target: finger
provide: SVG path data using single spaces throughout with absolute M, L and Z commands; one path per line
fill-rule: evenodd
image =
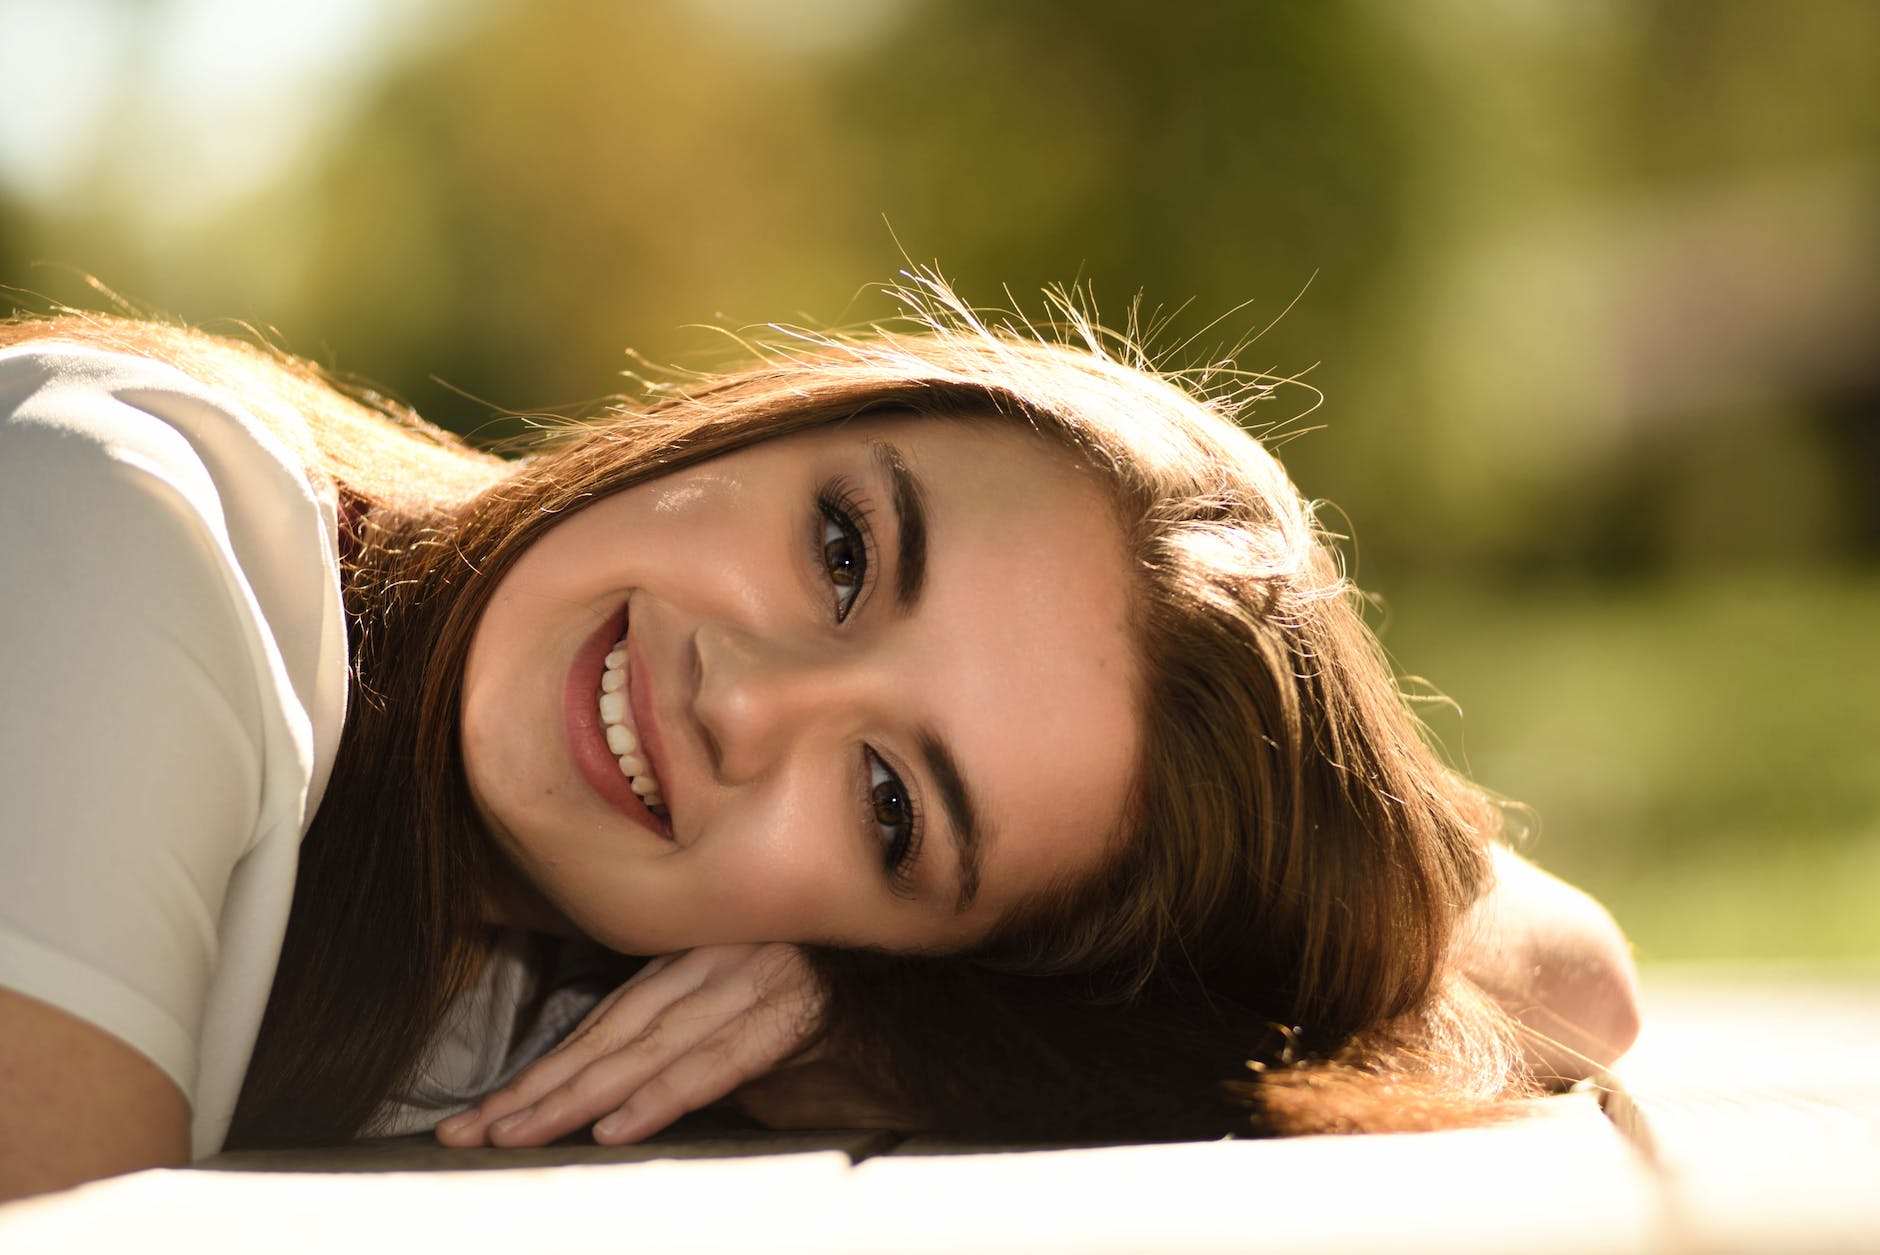
M 635 1091 L 688 1055 L 698 1055 L 678 1076 L 689 1078 L 687 1090 L 679 1097 L 697 1107 L 713 1100 L 795 1050 L 815 1024 L 815 998 L 793 985 L 780 991 L 772 984 L 754 982 L 749 956 L 737 956 L 720 947 L 722 962 L 700 988 L 663 1011 L 639 1037 L 597 1059 L 530 1107 L 490 1126 L 490 1142 L 504 1146 L 537 1145 L 558 1137 L 626 1103 Z M 661 1125 L 690 1107 L 662 1118 Z
M 625 996 L 627 990 L 624 984 L 608 994 L 570 1034 L 543 1056 L 523 1069 L 504 1086 L 485 1095 L 469 1108 L 445 1119 L 435 1126 L 434 1133 L 440 1144 L 453 1147 L 484 1146 L 488 1127 L 491 1123 L 527 1106 L 582 1065 L 581 1047 L 564 1051 L 600 1017 L 611 1011 Z
M 743 1002 L 701 990 L 676 1003 L 634 1039 L 593 1060 L 527 1107 L 489 1125 L 490 1144 L 502 1146 L 540 1145 L 587 1124 L 617 1107 L 642 1085 L 743 1015 L 747 1008 Z
M 483 1097 L 475 1106 L 440 1123 L 435 1132 L 441 1144 L 460 1147 L 484 1145 L 489 1124 L 532 1105 L 598 1057 L 640 1031 L 666 1007 L 694 991 L 706 973 L 682 968 L 674 961 L 685 956 L 665 956 L 652 962 L 599 1002 L 563 1041 L 501 1088 Z
M 552 1055 L 578 1043 L 598 1024 L 607 1017 L 613 1008 L 632 991 L 652 983 L 669 972 L 693 952 L 678 952 L 653 958 L 598 1002 L 548 1053 Z M 660 984 L 682 983 L 685 990 L 696 987 L 696 981 L 684 981 L 683 971 L 677 975 L 665 975 Z
M 741 1025 L 716 1034 L 641 1084 L 592 1130 L 596 1141 L 603 1144 L 626 1144 L 654 1134 L 687 1113 L 718 1100 L 780 1061 L 799 1040 L 796 1034 L 775 1028 L 758 1034 Z

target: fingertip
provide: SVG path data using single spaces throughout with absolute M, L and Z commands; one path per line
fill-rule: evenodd
M 620 1145 L 634 1140 L 634 1120 L 626 1110 L 617 1110 L 596 1123 L 590 1132 L 597 1143 L 605 1145 Z
M 464 1148 L 481 1145 L 483 1141 L 483 1132 L 476 1109 L 470 1109 L 440 1122 L 434 1129 L 434 1136 L 439 1143 L 448 1147 Z
M 534 1108 L 525 1108 L 493 1122 L 486 1131 L 492 1145 L 501 1146 L 521 1145 L 524 1141 L 521 1135 L 534 1112 Z

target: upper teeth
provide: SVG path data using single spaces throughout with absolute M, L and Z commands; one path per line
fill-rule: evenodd
M 617 757 L 622 774 L 629 778 L 631 790 L 642 798 L 651 810 L 663 807 L 662 790 L 648 760 L 642 756 L 640 742 L 630 723 L 626 690 L 626 644 L 624 636 L 605 657 L 598 700 L 601 721 L 609 748 Z

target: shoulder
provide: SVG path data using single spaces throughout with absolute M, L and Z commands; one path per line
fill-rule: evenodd
M 196 604 L 231 610 L 286 696 L 307 707 L 320 727 L 334 730 L 343 706 L 344 631 L 338 596 L 337 499 L 330 485 L 316 482 L 297 456 L 234 395 L 160 360 L 47 339 L 0 350 L 0 511 L 12 535 L 0 538 L 9 583 L 48 560 L 68 565 L 48 574 L 47 591 L 59 597 L 108 596 L 119 573 L 131 567 L 130 578 L 152 569 L 194 586 Z
M 140 759 L 170 751 L 165 729 L 218 751 L 217 778 L 234 777 L 252 794 L 265 710 L 256 659 L 265 625 L 255 613 L 246 572 L 235 554 L 224 491 L 197 441 L 162 412 L 177 405 L 214 407 L 214 397 L 165 364 L 68 345 L 40 343 L 0 353 L 0 668 L 11 698 L 0 728 L 10 800 L 34 797 L 39 828 L 72 833 L 79 798 L 103 783 L 97 746 L 87 752 L 84 709 L 111 709 L 118 738 L 132 737 Z M 157 791 L 110 788 L 111 796 L 178 801 L 176 787 Z M 17 762 L 39 762 L 32 780 L 20 778 Z M 120 778 L 135 777 L 137 770 L 120 762 L 113 771 Z M 23 820 L 9 827 L 8 841 L 29 826 Z
M 205 612 L 224 600 L 227 533 L 221 493 L 204 459 L 188 436 L 153 410 L 153 399 L 165 395 L 207 404 L 184 376 L 161 363 L 57 343 L 0 352 L 0 567 L 13 609 L 0 618 L 15 649 L 8 669 L 20 666 L 19 641 L 47 636 L 46 619 L 84 618 L 135 596 L 142 611 L 171 629 L 188 623 L 197 638 L 227 616 Z M 207 641 L 210 653 L 224 652 L 230 641 Z
M 122 480 L 124 471 L 137 471 L 171 487 L 198 504 L 212 503 L 219 494 L 210 465 L 217 454 L 268 464 L 284 461 L 280 452 L 234 400 L 162 361 L 57 341 L 39 341 L 0 351 L 0 472 L 15 482 L 48 476 Z
M 84 668 L 78 640 L 122 654 L 141 648 L 147 664 L 198 676 L 266 751 L 269 805 L 295 809 L 323 786 L 344 714 L 346 656 L 333 495 L 315 487 L 297 459 L 231 395 L 158 360 L 57 341 L 38 341 L 0 351 L 0 589 L 0 664 L 11 678 L 52 663 Z M 148 673 L 132 668 L 137 694 L 151 689 Z M 69 708 L 54 688 L 45 699 Z
M 136 398 L 171 394 L 217 404 L 214 390 L 163 361 L 66 341 L 40 339 L 0 349 L 0 422 L 9 427 L 42 427 L 75 434 L 92 431 L 104 436 L 122 429 L 125 418 L 141 409 Z

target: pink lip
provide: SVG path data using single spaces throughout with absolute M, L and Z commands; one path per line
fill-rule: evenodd
M 600 797 L 638 825 L 670 841 L 672 830 L 648 809 L 619 770 L 618 760 L 607 745 L 598 710 L 599 684 L 606 656 L 626 628 L 625 610 L 608 617 L 577 651 L 564 690 L 564 718 L 571 756 L 581 775 Z M 633 693 L 634 721 L 645 739 L 647 725 L 642 723 L 641 694 Z M 631 690 L 645 682 L 634 658 L 629 661 Z M 659 762 L 650 743 L 646 748 L 658 775 Z

